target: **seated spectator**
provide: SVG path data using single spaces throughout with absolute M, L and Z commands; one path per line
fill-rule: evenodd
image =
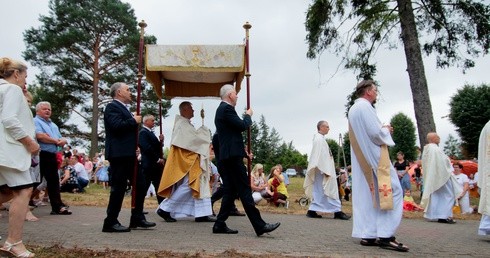
M 69 158 L 71 159 L 65 159 L 62 163 L 62 175 L 59 177 L 61 178 L 60 183 L 60 192 L 67 192 L 74 193 L 78 192 L 78 188 L 79 188 L 77 176 L 75 171 L 74 166 L 78 161 L 79 160 L 75 157 L 73 156 Z
M 287 201 L 288 196 L 287 188 L 284 182 L 284 177 L 280 168 L 280 167 L 276 166 L 271 169 L 271 171 L 270 178 L 268 182 L 268 186 L 269 185 L 271 189 L 268 189 L 268 194 L 272 196 L 272 201 L 274 205 L 278 206 L 282 203 L 287 209 L 289 205 L 289 201 Z
M 69 159 L 72 160 L 72 158 L 74 163 L 73 167 L 76 173 L 77 178 L 79 187 L 78 192 L 85 192 L 84 188 L 88 185 L 89 181 L 89 177 L 84 165 L 80 163 L 80 159 L 79 155 L 71 155 L 73 156 Z
M 268 194 L 267 189 L 268 185 L 265 178 L 263 171 L 263 165 L 261 164 L 256 164 L 253 169 L 251 174 L 250 181 L 251 188 L 253 193 L 252 194 L 253 199 L 256 204 L 260 202 L 262 199 L 272 197 Z
M 420 206 L 416 204 L 412 196 L 411 195 L 411 190 L 406 190 L 403 202 L 403 210 L 406 211 L 423 211 L 424 209 Z

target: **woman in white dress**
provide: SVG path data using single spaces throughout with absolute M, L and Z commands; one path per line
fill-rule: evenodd
M 32 257 L 35 255 L 27 250 L 22 241 L 22 237 L 24 221 L 28 210 L 28 204 L 32 190 L 33 182 L 29 169 L 31 166 L 31 155 L 36 155 L 39 151 L 40 147 L 35 140 L 35 128 L 31 111 L 25 98 L 23 92 L 26 84 L 27 72 L 27 67 L 24 63 L 8 58 L 0 58 L 0 170 L 0 204 L 12 200 L 9 212 L 8 238 L 0 249 L 2 256 L 27 257 Z

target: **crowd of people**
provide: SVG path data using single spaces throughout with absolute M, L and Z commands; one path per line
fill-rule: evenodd
M 0 106 L 2 126 L 0 133 L 0 203 L 10 202 L 8 236 L 0 251 L 16 257 L 34 257 L 22 243 L 22 229 L 25 220 L 34 221 L 38 220 L 27 207 L 42 205 L 41 192 L 48 196 L 52 215 L 69 215 L 73 213 L 61 198 L 60 192 L 83 193 L 92 181 L 110 189 L 106 214 L 102 228 L 102 232 L 129 232 L 135 228 L 153 228 L 157 223 L 147 221 L 143 210 L 146 193 L 152 184 L 157 190 L 158 202 L 157 214 L 169 223 L 189 217 L 198 222 L 213 222 L 212 234 L 237 234 L 238 230 L 230 229 L 226 223 L 229 216 L 247 216 L 257 236 L 277 230 L 281 223 L 268 223 L 264 221 L 256 204 L 264 200 L 272 205 L 289 207 L 288 179 L 280 164 L 273 166 L 267 179 L 263 164 L 255 164 L 249 178 L 246 167 L 254 157 L 243 144 L 242 132 L 251 127 L 253 111 L 249 108 L 241 118 L 235 110 L 238 97 L 233 85 L 224 85 L 220 90 L 221 101 L 215 115 L 216 132 L 213 137 L 204 125 L 196 129 L 191 121 L 195 114 L 191 102 L 185 101 L 179 105 L 179 113 L 175 118 L 169 153 L 165 159 L 162 152 L 164 135 L 154 134 L 155 116 L 130 113 L 128 106 L 132 101 L 130 89 L 126 83 L 119 82 L 110 86 L 110 95 L 113 99 L 104 110 L 105 151 L 90 159 L 81 151 L 71 148 L 55 123 L 51 120 L 52 112 L 50 102 L 42 101 L 36 104 L 34 117 L 29 107 L 33 97 L 26 89 L 27 67 L 24 63 L 3 57 L 0 61 Z M 306 195 L 311 201 L 305 216 L 314 219 L 322 218 L 321 213 L 333 213 L 333 219 L 350 220 L 351 216 L 342 211 L 342 200 L 352 200 L 352 237 L 361 239 L 360 244 L 405 252 L 409 250 L 408 246 L 399 242 L 395 237 L 404 210 L 424 211 L 424 218 L 442 223 L 453 224 L 453 206 L 459 205 L 462 214 L 477 211 L 483 214 L 478 234 L 490 234 L 490 220 L 487 185 L 490 140 L 488 123 L 484 129 L 480 141 L 480 171 L 485 176 L 469 178 L 461 171 L 463 167 L 461 163 L 452 163 L 439 147 L 440 137 L 434 131 L 428 134 L 421 161 L 414 174 L 414 181 L 421 194 L 420 205 L 414 202 L 411 192 L 412 186 L 409 171 L 411 165 L 400 151 L 393 165 L 389 159 L 388 147 L 395 144 L 391 138 L 394 128 L 380 123 L 373 106 L 377 98 L 377 88 L 372 80 L 364 80 L 356 86 L 356 99 L 348 114 L 351 148 L 352 166 L 341 170 L 335 167 L 333 157 L 325 137 L 330 129 L 328 122 L 323 120 L 317 123 L 303 186 Z M 122 225 L 118 219 L 129 183 L 132 189 L 134 202 L 128 227 Z M 470 207 L 469 197 L 472 190 L 481 188 L 480 207 Z M 220 198 L 221 206 L 216 216 L 212 205 Z M 246 214 L 237 210 L 234 202 L 239 199 Z

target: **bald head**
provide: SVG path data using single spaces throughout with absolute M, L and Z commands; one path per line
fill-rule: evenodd
M 429 132 L 427 135 L 427 142 L 430 143 L 439 144 L 440 142 L 440 138 L 437 133 L 433 132 Z

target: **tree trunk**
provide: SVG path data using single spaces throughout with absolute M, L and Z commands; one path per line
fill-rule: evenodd
M 94 47 L 94 57 L 93 70 L 92 105 L 91 131 L 90 142 L 91 142 L 90 147 L 90 158 L 94 157 L 98 149 L 98 133 L 99 111 L 99 84 L 100 80 L 99 69 L 99 38 L 97 38 L 96 43 Z
M 401 26 L 401 36 L 404 46 L 407 64 L 407 69 L 410 81 L 410 83 L 419 138 L 421 149 L 426 143 L 426 137 L 427 133 L 435 131 L 436 129 L 433 116 L 431 104 L 421 51 L 412 5 L 410 0 L 397 0 Z
M 98 132 L 99 112 L 99 108 L 98 106 L 99 102 L 98 98 L 99 80 L 98 76 L 95 76 L 94 79 L 93 83 L 92 102 L 92 115 L 91 122 L 90 151 L 90 155 L 89 157 L 91 158 L 95 156 L 96 152 L 98 152 Z

